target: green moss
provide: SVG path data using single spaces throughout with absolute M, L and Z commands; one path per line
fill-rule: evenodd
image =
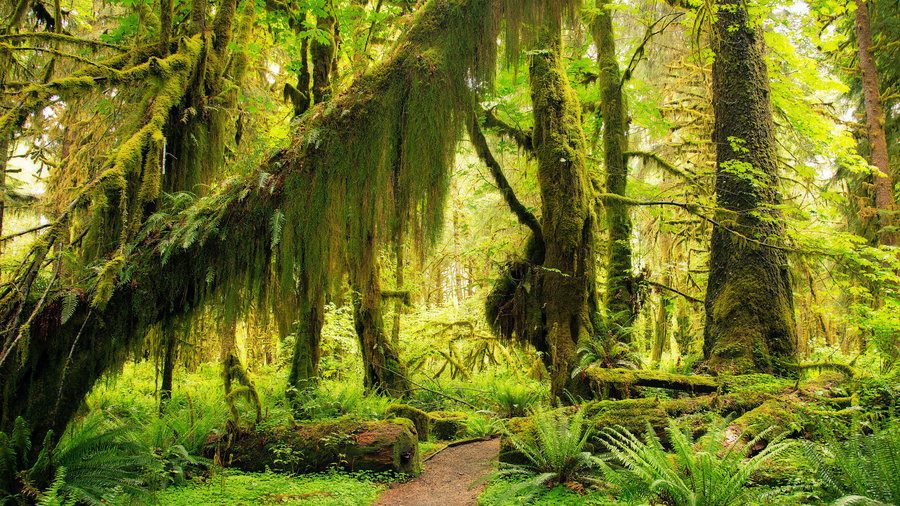
M 770 374 L 755 373 L 757 374 L 744 374 L 740 375 L 720 374 L 719 380 L 728 392 L 737 393 L 759 393 L 773 395 L 786 392 L 790 390 L 796 386 L 796 382 L 789 379 L 777 377 Z
M 408 419 L 413 422 L 419 440 L 424 441 L 428 440 L 430 433 L 431 418 L 428 413 L 411 406 L 407 405 L 394 404 L 389 407 L 386 413 L 388 417 L 400 417 Z
M 460 412 L 435 411 L 427 414 L 431 420 L 431 433 L 436 439 L 450 441 L 458 439 L 466 435 L 466 424 L 467 414 Z

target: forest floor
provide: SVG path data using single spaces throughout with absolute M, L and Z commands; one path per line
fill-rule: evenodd
M 415 506 L 474 505 L 478 496 L 487 483 L 481 483 L 473 487 L 473 483 L 490 472 L 496 464 L 499 448 L 499 437 L 485 441 L 479 441 L 458 446 L 445 448 L 424 463 L 424 471 L 420 476 L 408 482 L 394 485 L 382 494 L 374 504 L 378 506 Z

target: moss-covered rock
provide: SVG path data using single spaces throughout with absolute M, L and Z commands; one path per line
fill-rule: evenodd
M 426 441 L 430 434 L 431 419 L 428 413 L 408 405 L 399 404 L 395 404 L 388 407 L 387 414 L 388 418 L 396 417 L 405 418 L 412 421 L 418 436 L 419 441 Z
M 218 435 L 211 435 L 204 448 L 204 454 L 208 457 L 214 457 L 225 465 L 250 472 L 264 471 L 268 468 L 277 471 L 300 473 L 323 471 L 336 465 L 347 470 L 393 471 L 413 475 L 421 472 L 421 464 L 416 433 L 413 422 L 405 418 L 395 418 L 389 420 L 369 422 L 352 419 L 346 419 L 259 430 L 237 428 L 234 432 Z
M 466 423 L 467 417 L 465 413 L 459 412 L 436 411 L 428 413 L 431 420 L 431 433 L 439 440 L 454 440 L 466 436 Z

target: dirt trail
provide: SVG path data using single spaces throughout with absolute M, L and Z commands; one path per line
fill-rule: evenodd
M 485 484 L 469 489 L 472 483 L 489 472 L 496 464 L 496 460 L 499 450 L 499 438 L 491 439 L 445 449 L 424 463 L 424 472 L 418 477 L 409 482 L 397 485 L 383 493 L 375 503 L 376 506 L 457 506 L 474 505 L 477 497 L 483 489 Z

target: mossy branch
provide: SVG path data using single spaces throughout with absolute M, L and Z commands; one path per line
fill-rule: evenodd
M 653 286 L 661 289 L 670 291 L 684 298 L 693 303 L 703 303 L 704 301 L 680 291 L 672 287 L 650 280 L 646 280 L 647 283 Z
M 469 135 L 477 154 L 488 168 L 509 208 L 516 216 L 520 223 L 528 227 L 531 231 L 540 248 L 543 249 L 543 238 L 540 222 L 518 199 L 505 176 L 501 167 L 494 157 L 478 124 L 478 119 L 477 115 L 473 115 L 469 125 Z
M 513 140 L 519 148 L 528 154 L 533 156 L 534 150 L 532 133 L 518 128 L 507 123 L 497 117 L 494 113 L 493 109 L 484 110 L 484 127 L 494 130 L 501 135 Z
M 43 52 L 58 57 L 72 60 L 79 63 L 103 68 L 103 64 L 80 56 L 53 48 L 46 47 L 24 46 L 16 46 L 0 43 L 0 50 L 11 51 L 26 51 Z
M 695 177 L 689 173 L 676 167 L 668 161 L 662 158 L 658 154 L 642 151 L 626 151 L 622 155 L 628 158 L 638 158 L 645 164 L 651 163 L 656 165 L 666 172 L 679 178 L 683 179 L 694 187 L 699 187 Z
M 90 47 L 95 48 L 103 48 L 114 49 L 120 51 L 128 51 L 130 48 L 120 45 L 108 43 L 96 40 L 87 39 L 59 33 L 49 32 L 19 32 L 21 33 L 0 34 L 0 42 L 12 42 L 26 40 L 53 42 L 70 44 Z
M 763 247 L 770 248 L 787 252 L 795 252 L 795 249 L 765 242 L 757 239 L 752 238 L 736 230 L 722 221 L 710 217 L 700 212 L 701 208 L 699 204 L 670 201 L 646 201 L 609 193 L 597 193 L 596 198 L 604 202 L 616 202 L 628 206 L 671 206 L 678 207 L 701 219 L 719 227 L 731 234 L 736 236 L 746 241 Z M 736 214 L 731 211 L 718 208 L 715 211 L 729 214 Z

